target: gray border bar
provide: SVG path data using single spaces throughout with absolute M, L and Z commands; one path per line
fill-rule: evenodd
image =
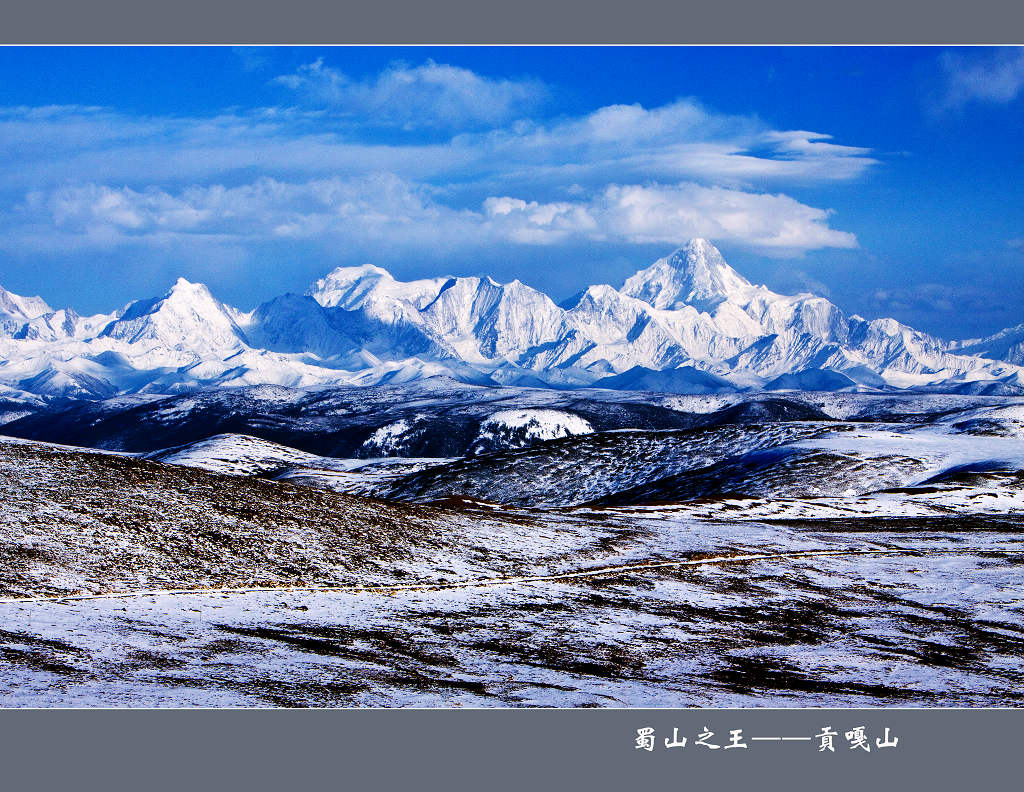
M 700 3 L 663 0 L 497 0 L 378 0 L 356 4 L 329 0 L 163 0 L 38 0 L 5 5 L 0 28 L 0 44 L 675 44 L 785 44 L 1024 43 L 1024 6 L 1004 0 L 863 0 L 838 2 L 822 0 L 717 0 Z
M 497 790 L 711 789 L 921 790 L 991 789 L 1020 774 L 1015 768 L 1024 711 L 1008 710 L 819 710 L 383 711 L 379 710 L 291 711 L 0 711 L 0 751 L 5 787 L 12 789 L 252 789 Z M 819 750 L 819 742 L 753 742 L 750 737 L 812 735 L 827 726 L 837 733 L 833 752 Z M 731 729 L 742 729 L 747 748 L 710 750 L 692 744 L 705 727 L 716 733 L 711 742 L 727 745 Z M 871 740 L 871 752 L 849 746 L 845 731 L 864 725 Z M 658 745 L 653 752 L 636 748 L 636 729 L 655 727 Z M 665 748 L 662 742 L 676 730 L 689 738 L 686 748 Z M 894 748 L 876 747 L 887 726 L 899 742 Z

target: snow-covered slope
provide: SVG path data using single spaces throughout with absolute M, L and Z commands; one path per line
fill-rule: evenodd
M 1022 489 L 1019 470 L 928 476 L 932 483 L 864 492 L 888 479 L 892 443 L 873 430 L 821 436 L 776 438 L 796 448 L 848 458 L 844 468 L 812 467 L 827 495 L 797 498 L 783 463 L 810 461 L 806 454 L 779 456 L 780 466 L 730 471 L 728 484 L 745 490 L 692 500 L 537 510 L 456 498 L 425 506 L 347 495 L 354 490 L 386 488 L 410 472 L 408 462 L 296 472 L 281 482 L 62 447 L 0 440 L 0 594 L 1 695 L 5 706 L 538 706 L 809 707 L 1008 706 L 1024 702 Z M 572 488 L 605 481 L 621 454 L 601 455 L 592 435 L 568 440 L 591 447 L 586 457 L 547 458 Z M 906 450 L 945 465 L 956 436 L 937 442 L 933 426 Z M 722 436 L 737 454 L 754 444 L 767 451 L 761 429 L 753 437 Z M 528 463 L 512 470 L 528 489 L 546 470 Z M 679 469 L 674 481 L 692 492 L 706 475 Z M 220 459 L 255 448 L 229 443 L 205 450 Z M 664 474 L 641 457 L 650 478 L 633 486 L 655 485 Z M 948 398 L 931 396 L 918 405 L 929 410 Z M 977 448 L 983 460 L 998 449 Z
M 164 297 L 153 300 L 142 300 L 131 303 L 120 316 L 105 327 L 98 335 L 161 351 L 208 353 L 212 351 L 232 352 L 240 349 L 246 339 L 234 319 L 235 311 L 216 300 L 204 285 L 191 283 L 181 277 Z
M 808 515 L 816 509 L 831 516 L 842 513 L 907 515 L 926 514 L 962 515 L 984 511 L 1021 513 L 1024 503 L 1024 439 L 1020 404 L 964 412 L 955 418 L 922 424 L 895 422 L 862 423 L 787 419 L 714 424 L 701 428 L 661 432 L 620 431 L 589 434 L 440 464 L 380 484 L 371 494 L 425 502 L 460 496 L 492 503 L 555 506 L 587 504 L 606 507 L 659 503 L 684 503 L 698 509 L 742 510 L 744 501 L 757 500 L 758 518 L 783 517 L 801 508 Z M 992 416 L 988 422 L 964 420 L 973 413 Z
M 21 323 L 51 312 L 52 310 L 41 297 L 24 297 L 11 293 L 0 286 L 0 322 Z
M 544 409 L 524 409 L 520 410 L 503 410 L 494 413 L 481 422 L 479 432 L 469 451 L 470 455 L 495 451 L 529 447 L 541 441 L 588 434 L 594 431 L 590 423 L 576 414 L 558 410 Z
M 1019 365 L 1024 365 L 1024 322 L 1014 327 L 1007 328 L 995 334 L 984 338 L 961 341 L 952 343 L 950 348 L 961 354 L 971 355 L 1010 362 Z
M 627 279 L 622 290 L 624 294 L 640 299 L 660 309 L 674 310 L 690 305 L 704 312 L 711 313 L 724 303 L 741 304 L 750 300 L 756 288 L 726 263 L 717 249 L 706 240 L 694 239 L 686 245 Z
M 144 458 L 172 464 L 201 468 L 213 472 L 240 475 L 262 475 L 288 467 L 309 466 L 319 461 L 320 457 L 255 437 L 236 434 L 221 434 L 190 444 L 147 454 Z
M 886 318 L 870 320 L 848 315 L 826 299 L 809 294 L 781 295 L 747 280 L 727 264 L 712 243 L 698 238 L 628 278 L 620 291 L 608 285 L 593 285 L 560 307 L 546 295 L 518 281 L 502 284 L 486 277 L 439 278 L 402 282 L 375 265 L 339 268 L 316 282 L 305 296 L 284 295 L 245 313 L 219 302 L 205 286 L 180 279 L 165 296 L 134 302 L 114 314 L 82 318 L 69 309 L 54 311 L 39 298 L 23 298 L 0 289 L 0 384 L 49 396 L 104 397 L 117 393 L 175 393 L 199 387 L 274 384 L 299 387 L 345 384 L 370 385 L 445 376 L 469 383 L 565 387 L 590 386 L 682 392 L 724 392 L 747 389 L 878 390 L 917 388 L 955 392 L 1024 393 L 1024 325 L 985 339 L 950 344 Z

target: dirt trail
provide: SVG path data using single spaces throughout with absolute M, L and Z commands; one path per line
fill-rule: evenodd
M 913 556 L 917 557 L 941 555 L 966 555 L 973 552 L 996 553 L 1007 555 L 1024 554 L 1024 550 L 993 548 L 958 548 L 954 550 L 921 550 L 909 548 L 817 550 L 764 554 L 729 555 L 672 561 L 651 561 L 590 568 L 584 570 L 546 575 L 481 578 L 443 583 L 398 584 L 369 586 L 286 586 L 264 587 L 162 589 L 35 597 L 0 598 L 0 603 L 33 603 L 132 598 L 161 596 L 298 592 L 352 594 L 374 593 L 383 594 L 422 591 L 430 591 L 588 579 L 660 568 L 697 566 L 798 558 L 873 555 Z

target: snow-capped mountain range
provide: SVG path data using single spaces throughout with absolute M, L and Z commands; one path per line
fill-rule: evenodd
M 441 374 L 469 383 L 575 387 L 588 386 L 701 393 L 753 388 L 814 390 L 919 388 L 1024 393 L 1024 324 L 984 339 L 948 343 L 889 319 L 865 320 L 811 294 L 781 295 L 749 282 L 724 261 L 719 251 L 706 240 L 696 239 L 627 279 L 620 290 L 607 285 L 593 285 L 561 305 L 519 281 L 503 284 L 477 276 L 400 282 L 375 265 L 339 268 L 313 284 L 305 296 L 286 294 L 245 313 L 217 300 L 205 286 L 180 279 L 163 297 L 137 301 L 112 314 L 82 317 L 70 309 L 54 310 L 38 297 L 25 298 L 0 289 L 0 387 L 47 396 L 105 397 L 121 393 L 173 393 L 205 386 L 371 384 L 407 382 Z

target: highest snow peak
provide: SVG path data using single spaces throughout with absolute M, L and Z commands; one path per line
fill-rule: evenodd
M 728 265 L 717 248 L 705 239 L 695 239 L 627 279 L 621 289 L 596 284 L 559 307 L 545 294 L 518 281 L 501 284 L 488 277 L 442 277 L 403 282 L 375 265 L 338 268 L 313 284 L 306 296 L 284 295 L 245 313 L 218 301 L 205 286 L 180 279 L 164 297 L 133 302 L 115 314 L 81 318 L 71 310 L 54 312 L 40 298 L 23 298 L 0 289 L 0 385 L 46 395 L 93 397 L 126 392 L 174 392 L 201 386 L 374 384 L 445 375 L 470 383 L 571 387 L 592 386 L 674 391 L 774 387 L 822 389 L 888 389 L 926 386 L 956 390 L 994 388 L 1009 392 L 1024 388 L 1024 360 L 995 360 L 979 355 L 1005 349 L 1007 356 L 1020 353 L 1020 344 L 977 341 L 949 344 L 888 319 L 870 321 L 845 313 L 826 299 L 807 294 L 787 296 L 753 284 Z

